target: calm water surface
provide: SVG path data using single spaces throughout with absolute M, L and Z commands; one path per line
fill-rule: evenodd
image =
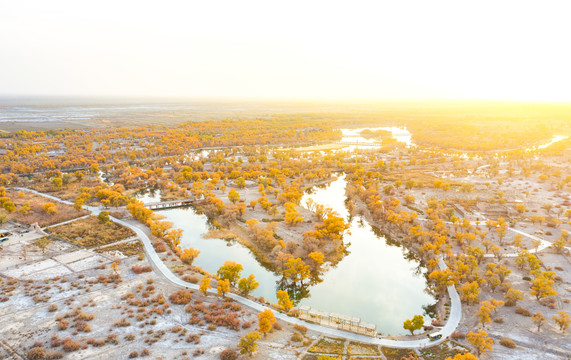
M 350 218 L 345 206 L 345 179 L 342 177 L 327 186 L 314 189 L 312 193 L 303 196 L 302 205 L 310 198 L 317 203 L 333 208 L 337 213 L 350 221 L 351 227 L 344 235 L 344 242 L 347 246 L 348 254 L 334 267 L 329 267 L 320 277 L 322 281 L 308 286 L 308 297 L 302 299 L 299 304 L 307 305 L 319 310 L 359 317 L 365 321 L 377 324 L 377 330 L 385 334 L 403 334 L 402 322 L 416 314 L 426 315 L 426 309 L 435 303 L 435 299 L 424 291 L 426 285 L 425 270 L 417 259 L 405 249 L 387 239 L 375 228 L 359 217 Z M 159 211 L 176 226 L 184 230 L 180 248 L 192 247 L 202 251 L 194 263 L 213 274 L 227 260 L 233 260 L 243 265 L 242 277 L 253 273 L 261 285 L 252 295 L 262 296 L 272 302 L 276 302 L 275 294 L 280 287 L 280 277 L 262 266 L 247 248 L 237 243 L 219 239 L 205 239 L 200 236 L 210 229 L 205 215 L 198 214 L 191 208 L 177 208 Z M 158 201 L 160 197 L 158 193 L 149 193 L 139 198 L 145 202 Z

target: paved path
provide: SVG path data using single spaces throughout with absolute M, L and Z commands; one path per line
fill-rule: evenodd
M 427 338 L 415 340 L 394 340 L 383 338 L 374 338 L 366 336 L 322 326 L 304 321 L 277 311 L 259 303 L 233 293 L 228 293 L 227 296 L 242 304 L 260 312 L 269 309 L 273 311 L 276 318 L 292 324 L 300 324 L 312 330 L 331 336 L 340 337 L 350 340 L 396 348 L 422 348 L 434 345 L 444 341 L 456 328 L 459 324 L 462 314 L 460 298 L 454 285 L 447 287 L 451 301 L 451 305 L 449 317 L 445 326 L 439 331 L 442 335 L 442 339 L 435 341 L 431 341 Z M 133 230 L 141 240 L 144 246 L 147 256 L 154 268 L 158 271 L 168 280 L 172 283 L 178 286 L 192 289 L 199 290 L 199 285 L 186 282 L 182 280 L 172 273 L 170 269 L 166 266 L 155 251 L 150 239 L 142 229 L 127 222 L 110 216 L 110 220 Z M 25 188 L 18 188 L 19 190 L 30 191 L 36 194 L 58 201 L 65 203 L 69 203 L 56 197 Z M 101 211 L 98 207 L 84 206 L 96 216 Z M 440 269 L 446 269 L 446 265 L 441 258 L 439 262 Z M 210 289 L 209 293 L 216 294 L 216 290 Z
M 84 219 L 89 217 L 93 215 L 91 214 L 89 214 L 87 215 L 69 220 L 55 224 L 44 227 L 43 230 L 45 230 L 52 227 L 55 227 L 77 221 L 78 220 Z

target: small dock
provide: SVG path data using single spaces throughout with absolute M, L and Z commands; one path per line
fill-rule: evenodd
M 181 199 L 183 200 L 179 200 L 160 202 L 154 202 L 145 204 L 144 207 L 153 210 L 172 208 L 192 205 L 193 204 L 195 200 L 193 199 Z
M 303 305 L 298 308 L 299 312 L 299 318 L 304 320 L 324 326 L 368 336 L 375 337 L 377 336 L 376 325 L 364 322 L 362 322 L 360 318 L 347 316 L 335 313 L 330 313 L 312 309 L 309 306 Z

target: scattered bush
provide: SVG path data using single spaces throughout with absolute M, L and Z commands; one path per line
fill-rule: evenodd
M 65 338 L 62 342 L 62 349 L 66 352 L 72 352 L 77 351 L 80 349 L 80 345 L 79 342 L 76 342 L 74 341 L 70 338 Z
M 132 271 L 137 274 L 140 274 L 144 272 L 150 272 L 152 271 L 152 267 L 150 266 L 141 266 L 135 265 L 132 267 Z
M 28 351 L 27 355 L 28 359 L 33 360 L 40 360 L 45 359 L 46 355 L 46 352 L 43 347 L 34 347 Z
M 61 351 L 57 351 L 53 350 L 51 351 L 47 351 L 46 354 L 45 359 L 48 360 L 54 360 L 61 359 L 63 358 L 63 354 Z
M 234 350 L 230 349 L 225 349 L 220 355 L 220 359 L 223 360 L 236 360 L 238 357 L 237 353 Z
M 303 336 L 298 332 L 294 332 L 291 337 L 291 341 L 298 342 L 302 342 L 303 340 Z
M 454 331 L 450 336 L 451 339 L 455 340 L 464 339 L 466 338 L 466 334 L 464 332 L 458 331 Z
M 307 331 L 307 327 L 303 326 L 304 325 L 295 324 L 294 327 L 294 329 L 301 333 L 303 335 L 305 335 Z
M 66 330 L 69 326 L 69 321 L 67 319 L 63 318 L 58 321 L 58 330 L 62 330 L 60 331 Z
M 122 318 L 119 322 L 114 323 L 114 326 L 117 327 L 126 327 L 131 325 L 131 324 L 126 318 Z
M 119 344 L 118 337 L 116 334 L 110 334 L 105 338 L 106 343 L 110 344 L 114 344 L 115 345 Z M 134 339 L 134 336 L 133 337 Z
M 185 290 L 180 290 L 168 296 L 171 303 L 179 305 L 185 305 L 189 303 L 192 299 L 192 295 L 189 291 Z
M 242 324 L 242 328 L 245 329 L 247 329 L 251 327 L 252 324 L 250 323 L 252 322 L 246 321 Z
M 137 358 L 139 355 L 137 351 L 132 351 L 129 355 L 128 357 L 131 358 Z
M 494 321 L 496 323 L 504 323 L 504 318 L 498 317 L 499 318 L 494 318 L 493 322 Z
M 531 317 L 532 315 L 530 311 L 522 307 L 518 307 L 517 309 L 516 307 L 515 313 L 522 315 L 522 316 Z
M 167 251 L 167 247 L 166 246 L 163 242 L 158 241 L 153 244 L 156 252 L 159 253 L 165 252 Z
M 55 304 L 51 304 L 48 309 L 49 312 L 54 312 L 58 310 L 58 306 Z
M 516 345 L 514 341 L 508 338 L 503 338 L 500 340 L 500 344 L 506 347 L 511 349 L 516 347 Z
M 199 344 L 200 342 L 200 335 L 198 334 L 189 334 L 186 338 L 186 342 L 190 343 Z

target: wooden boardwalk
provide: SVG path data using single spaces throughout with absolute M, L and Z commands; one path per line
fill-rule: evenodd
M 149 209 L 154 210 L 172 208 L 192 205 L 193 204 L 195 200 L 193 199 L 181 199 L 183 200 L 179 200 L 160 202 L 154 202 L 145 204 L 145 207 Z

